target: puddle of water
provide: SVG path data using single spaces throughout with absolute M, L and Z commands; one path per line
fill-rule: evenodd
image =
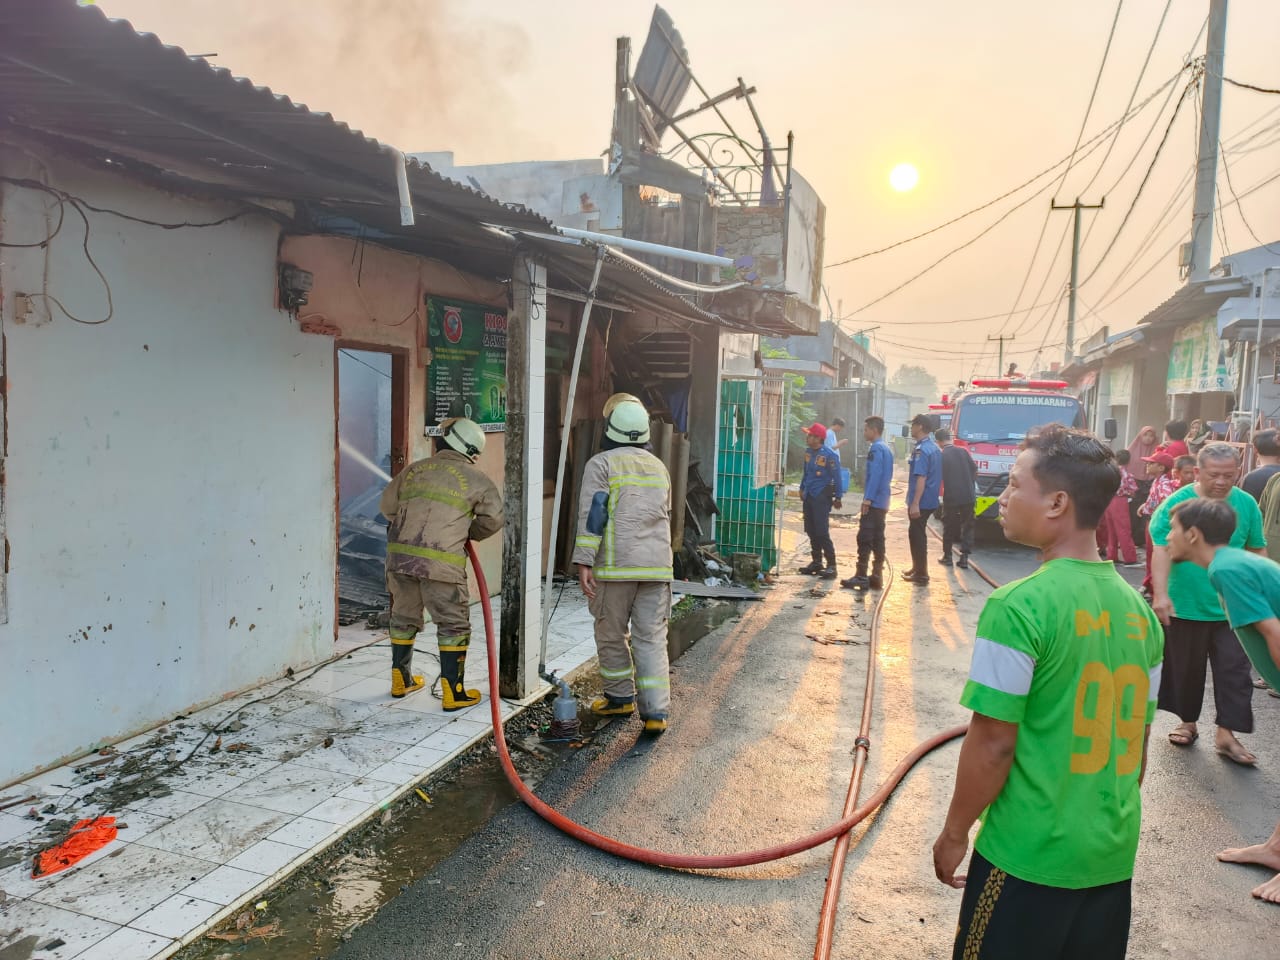
M 267 910 L 254 914 L 255 927 L 278 921 L 280 936 L 240 943 L 202 939 L 177 955 L 182 960 L 218 960 L 225 957 L 247 960 L 310 960 L 336 952 L 346 932 L 370 919 L 380 908 L 454 852 L 470 836 L 517 799 L 494 758 L 490 757 L 461 769 L 454 779 L 428 788 L 432 802 L 429 806 L 415 798 L 393 809 L 391 821 L 356 841 L 324 867 L 310 865 L 271 893 Z
M 426 789 L 433 801 L 429 806 L 414 797 L 392 808 L 390 821 L 342 844 L 345 848 L 322 863 L 307 866 L 268 894 L 268 909 L 253 914 L 253 927 L 279 923 L 278 937 L 237 942 L 201 939 L 176 955 L 179 960 L 312 960 L 335 952 L 349 930 L 364 923 L 408 885 L 422 878 L 517 798 L 492 754 L 480 753 L 479 758 Z M 670 625 L 668 642 L 671 659 L 678 658 L 709 632 L 740 613 L 738 603 L 713 601 L 689 611 Z M 517 765 L 531 788 L 554 764 L 580 747 L 581 743 L 540 742 L 536 734 L 521 736 L 509 725 L 508 736 Z M 599 694 L 597 675 L 574 685 L 580 704 L 581 737 L 587 740 L 602 721 L 589 713 L 591 697 Z M 522 757 L 522 745 L 545 758 L 540 764 Z
M 734 602 L 712 601 L 706 605 L 697 607 L 670 623 L 668 631 L 668 651 L 670 660 L 675 661 L 692 647 L 695 643 L 728 620 L 741 614 L 740 604 Z

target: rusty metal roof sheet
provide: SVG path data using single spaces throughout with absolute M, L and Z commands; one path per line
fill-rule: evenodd
M 359 235 L 491 276 L 510 269 L 511 244 L 482 226 L 487 223 L 518 231 L 556 233 L 553 223 L 523 206 L 502 202 L 409 158 L 406 167 L 418 224 L 400 226 L 392 149 L 331 116 L 192 55 L 92 6 L 79 7 L 74 0 L 2 0 L 0 10 L 0 133 L 8 130 L 91 159 L 116 162 L 176 189 L 201 189 L 232 196 L 279 199 L 300 203 L 300 219 L 324 231 L 326 221 L 347 220 Z M 727 319 L 626 263 L 608 259 L 602 272 L 603 288 L 669 316 L 762 333 L 801 333 L 785 322 L 779 326 Z M 589 280 L 593 251 L 552 243 L 535 244 L 556 272 L 568 279 Z
M 336 119 L 159 40 L 154 34 L 137 32 L 128 21 L 107 18 L 97 7 L 80 7 L 72 0 L 6 0 L 0 6 L 0 111 L 7 126 L 49 140 L 136 161 L 168 176 L 271 197 L 396 203 L 394 163 L 388 147 Z M 549 229 L 549 221 L 520 206 L 505 204 L 410 159 L 408 173 L 415 205 L 448 218 L 484 220 L 534 229 Z

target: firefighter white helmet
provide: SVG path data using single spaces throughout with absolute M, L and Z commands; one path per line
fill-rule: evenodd
M 473 421 L 466 418 L 451 418 L 441 423 L 441 435 L 446 445 L 465 456 L 472 461 L 484 450 L 486 441 L 484 431 Z
M 649 415 L 641 402 L 633 398 L 618 401 L 610 410 L 607 406 L 605 436 L 620 444 L 637 444 L 649 442 L 650 434 Z
M 641 401 L 633 395 L 619 392 L 611 395 L 605 403 L 603 409 L 603 416 L 607 419 L 616 407 L 623 402 L 631 402 L 643 405 Z

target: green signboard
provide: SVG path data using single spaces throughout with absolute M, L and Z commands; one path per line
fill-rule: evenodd
M 427 423 L 429 430 L 450 417 L 463 416 L 474 420 L 488 431 L 501 430 L 505 421 L 507 394 L 506 370 L 507 316 L 503 310 L 466 302 L 432 297 L 427 300 L 427 335 L 430 358 L 428 374 Z
M 1216 318 L 1209 318 L 1182 327 L 1176 334 L 1173 340 L 1167 372 L 1167 390 L 1170 395 L 1212 392 L 1234 392 L 1237 386 L 1234 365 L 1228 362 L 1223 341 L 1218 337 Z

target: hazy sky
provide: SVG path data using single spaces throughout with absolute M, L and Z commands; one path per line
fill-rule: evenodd
M 759 89 L 757 104 L 775 144 L 795 131 L 795 165 L 827 204 L 826 262 L 853 257 L 927 230 L 1004 193 L 1073 152 L 1116 9 L 1116 0 L 853 3 L 667 1 L 700 81 L 714 94 L 735 85 L 738 75 Z M 595 157 L 609 144 L 616 36 L 630 35 L 638 57 L 653 6 L 645 2 L 383 0 L 101 0 L 104 10 L 193 53 L 217 53 L 215 62 L 406 150 L 454 150 L 460 163 Z M 1198 127 L 1199 97 L 1184 102 L 1141 198 L 1105 259 L 1186 82 L 1186 73 L 1152 103 L 1124 126 L 1099 174 L 1108 139 L 1089 155 L 1082 145 L 1076 164 L 1055 192 L 1061 171 L 969 218 L 890 252 L 826 270 L 825 283 L 849 330 L 870 328 L 891 369 L 903 362 L 923 363 L 944 382 L 995 369 L 993 334 L 1012 334 L 1005 360 L 1061 359 L 1066 305 L 1053 309 L 1067 283 L 1071 213 L 1053 213 L 1030 271 L 1051 196 L 1094 203 L 1106 192 L 1106 209 L 1086 214 L 1078 342 L 1105 323 L 1113 333 L 1131 326 L 1179 287 L 1176 243 L 1190 234 L 1190 181 Z M 1225 87 L 1222 132 L 1232 184 L 1239 194 L 1280 172 L 1280 97 Z M 1126 0 L 1083 138 L 1087 142 L 1124 114 L 1167 0 Z M 1280 4 L 1273 0 L 1232 0 L 1226 47 L 1226 77 L 1280 89 Z M 1168 13 L 1134 103 L 1142 101 L 1178 72 L 1208 12 L 1209 0 L 1169 0 Z M 1263 241 L 1280 241 L 1280 179 L 1225 210 L 1221 223 L 1230 252 L 1256 246 L 1240 212 Z M 991 232 L 880 303 L 861 309 L 1009 213 Z M 891 190 L 887 173 L 900 161 L 919 167 L 920 185 L 908 194 Z M 727 108 L 740 132 L 753 127 L 744 105 Z M 1220 203 L 1232 201 L 1219 164 Z M 1008 213 L 1042 186 L 1049 189 Z M 1224 252 L 1216 234 L 1212 258 Z

